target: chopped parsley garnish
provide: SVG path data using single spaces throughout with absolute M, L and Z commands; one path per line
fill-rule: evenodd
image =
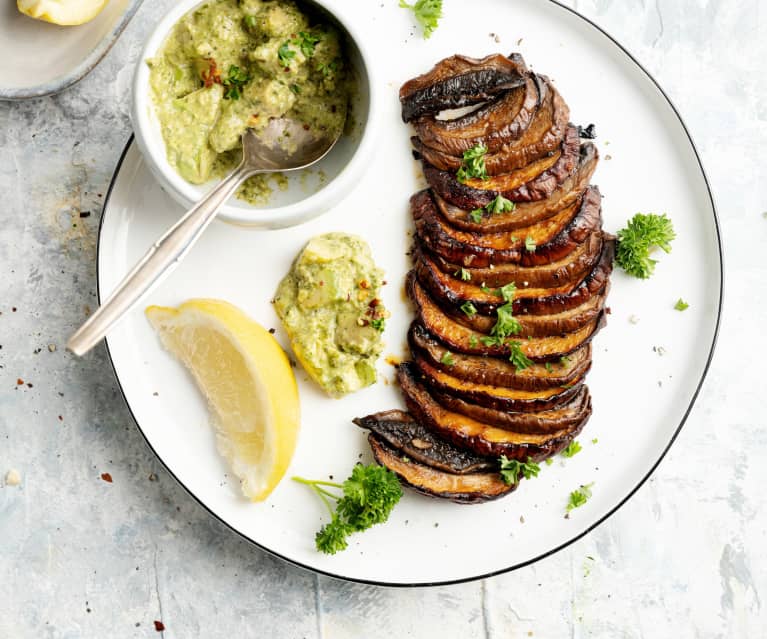
M 516 291 L 516 286 L 514 282 L 511 282 L 498 289 L 498 294 L 507 302 L 512 302 Z
M 579 489 L 572 491 L 569 496 L 569 501 L 567 505 L 567 511 L 569 512 L 576 508 L 583 506 L 589 499 L 592 495 L 591 487 L 594 485 L 593 482 L 587 485 L 581 485 Z
M 337 71 L 338 66 L 335 61 L 331 61 L 331 62 L 327 64 L 321 63 L 317 66 L 317 71 L 323 74 L 324 77 L 329 77 Z
M 488 149 L 485 145 L 477 144 L 477 145 L 463 152 L 462 164 L 456 175 L 457 179 L 462 183 L 472 178 L 489 179 L 486 169 L 484 156 L 488 153 Z
M 225 88 L 224 97 L 226 99 L 238 100 L 241 96 L 241 92 L 242 86 L 250 80 L 249 74 L 235 65 L 231 65 L 229 69 L 228 77 L 222 81 Z
M 593 438 L 591 441 L 591 443 L 595 445 L 596 444 L 598 443 L 598 438 Z
M 290 48 L 290 42 L 286 41 L 279 47 L 278 52 L 278 59 L 280 63 L 283 67 L 289 67 L 291 60 L 295 59 L 296 53 L 294 50 Z
M 570 362 L 570 358 L 566 356 L 562 356 L 560 359 L 560 363 L 563 367 L 568 365 Z
M 417 0 L 413 4 L 409 4 L 404 0 L 400 0 L 399 6 L 402 8 L 407 8 L 413 11 L 416 19 L 422 26 L 424 38 L 428 39 L 436 28 L 442 16 L 442 0 Z
M 490 334 L 503 338 L 518 334 L 521 330 L 521 326 L 518 320 L 512 316 L 512 303 L 508 302 L 497 309 L 497 319 L 496 323 L 492 329 Z
M 579 442 L 572 440 L 565 449 L 562 450 L 561 455 L 566 458 L 571 458 L 583 449 Z
M 637 213 L 628 223 L 626 227 L 618 232 L 618 241 L 616 253 L 616 262 L 629 274 L 642 279 L 647 279 L 653 274 L 657 261 L 649 257 L 652 250 L 657 247 L 667 253 L 671 251 L 670 242 L 676 237 L 671 220 L 666 215 L 646 214 Z
M 315 543 L 318 550 L 327 554 L 334 554 L 347 548 L 347 537 L 354 532 L 361 532 L 377 524 L 385 522 L 402 495 L 402 490 L 397 476 L 385 467 L 373 464 L 367 466 L 356 464 L 350 477 L 342 484 L 331 482 L 293 477 L 293 480 L 311 487 L 326 505 L 331 515 L 331 521 L 322 527 L 315 537 Z M 342 489 L 342 497 L 327 488 Z M 331 501 L 335 500 L 335 510 Z
M 477 344 L 478 346 L 478 341 L 476 335 L 472 333 L 469 339 L 469 343 L 471 348 L 476 348 Z
M 471 279 L 471 273 L 465 268 L 461 267 L 459 271 L 459 276 L 462 281 L 470 281 Z
M 291 84 L 290 87 L 291 91 L 293 91 L 297 95 L 301 93 L 301 88 L 299 85 L 295 84 Z
M 550 373 L 552 372 L 553 368 L 550 362 L 546 362 L 545 365 L 545 369 Z
M 460 310 L 469 318 L 473 317 L 477 312 L 476 308 L 471 301 L 466 301 L 460 306 Z
M 552 458 L 548 457 L 550 458 L 546 458 L 545 461 L 546 465 L 551 465 L 554 463 Z
M 471 210 L 469 214 L 472 221 L 477 224 L 481 223 L 483 218 L 484 210 L 485 209 L 480 208 Z
M 534 253 L 536 250 L 537 246 L 534 240 L 531 236 L 528 235 L 525 240 L 525 247 L 528 252 Z
M 540 466 L 528 457 L 526 462 L 522 462 L 515 460 L 506 458 L 506 456 L 499 457 L 500 467 L 500 473 L 504 482 L 510 485 L 515 484 L 519 481 L 520 476 L 528 479 L 539 476 Z
M 439 361 L 443 364 L 449 366 L 453 366 L 455 362 L 453 357 L 451 353 L 449 352 L 445 352 Z
M 499 214 L 513 211 L 516 207 L 515 203 L 503 197 L 502 195 L 498 194 L 485 208 L 490 214 Z
M 250 30 L 254 30 L 257 26 L 257 19 L 255 15 L 246 15 L 244 18 L 244 22 L 246 29 Z
M 510 355 L 509 359 L 519 372 L 520 371 L 529 368 L 533 363 L 523 352 L 521 348 L 521 343 L 516 341 L 510 341 L 508 345 L 510 349 Z
M 314 56 L 316 44 L 320 41 L 321 37 L 304 31 L 300 31 L 296 39 L 290 41 L 291 44 L 298 46 L 305 58 L 310 58 Z
M 674 306 L 674 309 L 678 311 L 684 311 L 688 309 L 689 308 L 689 304 L 685 302 L 682 298 L 679 298 L 679 299 Z
M 385 328 L 385 318 L 378 318 L 370 320 L 370 324 L 376 331 L 383 332 Z
M 486 294 L 491 294 L 492 292 L 490 288 L 486 286 L 487 285 L 483 282 L 480 286 L 481 291 Z

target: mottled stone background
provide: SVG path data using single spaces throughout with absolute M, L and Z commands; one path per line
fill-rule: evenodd
M 727 310 L 717 355 L 702 395 L 678 441 L 654 477 L 615 516 L 583 540 L 552 557 L 508 575 L 462 586 L 417 590 L 391 590 L 342 583 L 297 570 L 254 549 L 209 517 L 160 467 L 143 442 L 119 394 L 102 347 L 83 361 L 67 355 L 62 343 L 95 304 L 95 243 L 103 196 L 130 129 L 128 110 L 132 70 L 144 36 L 173 0 L 147 0 L 118 43 L 94 73 L 62 96 L 0 106 L 0 435 L 0 638 L 155 637 L 155 619 L 164 623 L 166 637 L 373 638 L 383 637 L 514 638 L 765 637 L 767 622 L 767 499 L 765 388 L 767 202 L 765 147 L 767 143 L 767 11 L 764 0 L 570 0 L 570 4 L 613 33 L 650 69 L 678 105 L 700 147 L 718 203 L 725 241 Z M 2 479 L 10 468 L 20 471 L 20 485 L 9 485 Z M 445 0 L 448 11 L 469 1 Z

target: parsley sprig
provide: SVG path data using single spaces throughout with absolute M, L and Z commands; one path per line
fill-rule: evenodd
M 676 237 L 671 220 L 666 215 L 648 214 L 637 213 L 628 223 L 626 227 L 618 232 L 618 241 L 616 253 L 616 262 L 629 274 L 641 279 L 647 279 L 653 274 L 657 261 L 650 258 L 651 251 L 657 247 L 667 253 L 671 251 L 670 242 Z
M 568 445 L 568 446 L 561 451 L 561 455 L 566 458 L 570 458 L 572 457 L 582 450 L 581 444 L 575 440 L 572 440 Z
M 290 41 L 286 41 L 278 48 L 278 59 L 281 65 L 286 68 L 290 66 L 291 61 L 295 58 L 297 54 L 295 50 L 291 49 L 290 45 Z
M 422 25 L 424 38 L 428 39 L 437 27 L 442 15 L 442 0 L 417 0 L 411 5 L 404 0 L 400 0 L 399 7 L 413 10 L 416 20 Z
M 485 163 L 485 156 L 489 150 L 486 145 L 478 144 L 473 147 L 463 152 L 462 161 L 462 165 L 458 170 L 456 176 L 459 181 L 463 183 L 472 178 L 477 178 L 485 180 L 489 179 Z
M 529 457 L 523 462 L 513 459 L 509 459 L 505 456 L 501 456 L 499 460 L 500 464 L 500 473 L 503 480 L 507 485 L 516 484 L 519 480 L 520 476 L 529 479 L 533 477 L 537 477 L 540 471 L 540 466 Z
M 348 547 L 347 537 L 354 532 L 361 532 L 377 524 L 385 522 L 402 495 L 402 490 L 397 476 L 385 467 L 372 464 L 367 466 L 356 464 L 350 477 L 341 484 L 332 482 L 293 477 L 293 480 L 311 487 L 326 505 L 331 515 L 331 521 L 322 527 L 315 537 L 316 548 L 320 551 L 327 554 L 334 554 Z M 342 489 L 344 495 L 340 496 L 327 488 Z
M 523 353 L 520 342 L 509 339 L 513 335 L 518 335 L 521 331 L 521 326 L 519 322 L 513 315 L 513 301 L 516 291 L 516 285 L 512 282 L 496 290 L 495 294 L 503 298 L 505 303 L 497 308 L 497 320 L 489 335 L 481 336 L 480 341 L 486 346 L 508 346 L 510 353 L 509 359 L 518 371 L 528 368 L 534 363 Z M 483 292 L 489 293 L 490 289 L 483 287 Z

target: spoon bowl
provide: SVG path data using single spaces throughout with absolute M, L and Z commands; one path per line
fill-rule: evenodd
M 322 159 L 334 146 L 340 135 L 340 131 L 334 136 L 316 136 L 302 124 L 287 118 L 271 119 L 264 131 L 258 134 L 248 128 L 242 136 L 243 157 L 238 167 L 212 189 L 153 245 L 145 255 L 123 279 L 106 300 L 73 335 L 67 343 L 67 349 L 81 357 L 96 345 L 120 319 L 176 268 L 231 196 L 244 181 L 253 175 L 278 171 L 289 172 L 307 168 Z

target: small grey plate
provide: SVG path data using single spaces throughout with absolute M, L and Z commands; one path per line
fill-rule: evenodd
M 111 0 L 96 18 L 84 25 L 64 27 L 33 19 L 21 14 L 12 0 L 8 0 L 0 5 L 0 100 L 18 100 L 39 97 L 60 92 L 79 81 L 97 65 L 110 49 L 141 4 L 142 0 Z

